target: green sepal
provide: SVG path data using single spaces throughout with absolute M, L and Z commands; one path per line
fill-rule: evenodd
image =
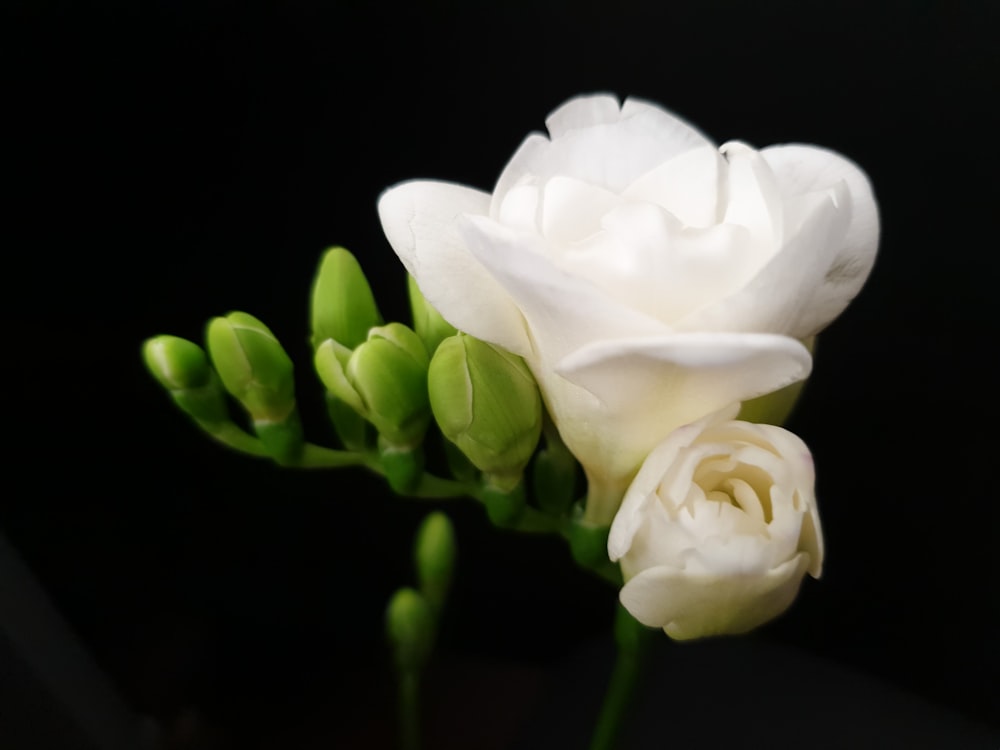
M 526 497 L 523 482 L 510 489 L 502 489 L 491 484 L 486 484 L 481 491 L 480 496 L 492 524 L 501 528 L 515 526 L 523 514 L 526 506 Z
M 254 421 L 254 428 L 256 435 L 267 450 L 268 454 L 278 463 L 285 466 L 294 466 L 300 457 L 305 443 L 302 425 L 297 410 L 293 410 L 282 422 L 268 422 Z
M 261 321 L 246 313 L 233 312 L 223 318 L 215 318 L 209 323 L 206 335 L 209 355 L 226 390 L 242 404 L 255 422 L 283 422 L 295 407 L 293 364 L 273 334 Z
M 432 651 L 435 637 L 436 623 L 432 608 L 424 596 L 413 588 L 405 587 L 397 590 L 390 600 L 386 610 L 386 631 L 388 640 L 392 648 L 396 667 L 402 674 L 412 674 L 420 672 L 426 664 Z
M 444 339 L 456 334 L 457 330 L 442 317 L 439 312 L 428 303 L 419 288 L 413 276 L 409 274 L 407 282 L 411 314 L 413 322 L 413 329 L 423 342 L 429 355 L 433 355 L 438 346 Z
M 372 290 L 356 258 L 343 247 L 332 247 L 324 253 L 314 280 L 311 298 L 312 345 L 314 349 L 327 339 L 333 339 L 351 350 L 366 340 L 370 328 L 380 325 L 382 321 Z
M 392 490 L 398 494 L 405 495 L 411 494 L 419 484 L 423 476 L 424 468 L 424 453 L 421 446 L 411 447 L 396 446 L 380 436 L 378 442 L 378 449 L 381 467 Z
M 456 554 L 455 532 L 452 523 L 446 514 L 436 510 L 426 516 L 417 531 L 414 544 L 414 563 L 417 575 L 419 589 L 435 612 L 439 613 L 443 607 L 452 581 Z

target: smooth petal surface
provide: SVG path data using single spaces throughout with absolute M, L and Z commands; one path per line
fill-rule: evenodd
M 608 548 L 610 560 L 619 561 L 626 583 L 620 594 L 622 604 L 645 625 L 664 628 L 671 637 L 682 639 L 745 632 L 780 614 L 793 601 L 805 573 L 820 574 L 823 553 L 814 493 L 815 478 L 808 449 L 798 437 L 782 428 L 730 419 L 739 408 L 735 405 L 675 430 L 649 454 L 629 488 L 609 531 Z
M 651 169 L 636 179 L 623 193 L 623 197 L 632 200 L 647 201 L 661 206 L 685 224 L 696 227 L 707 227 L 715 225 L 720 219 L 720 180 L 725 163 L 718 151 L 712 144 L 693 148 Z
M 558 268 L 548 256 L 546 243 L 539 235 L 511 230 L 485 217 L 469 215 L 461 221 L 462 237 L 471 253 L 503 287 L 528 322 L 536 356 L 550 363 L 596 339 L 617 339 L 630 334 L 663 334 L 668 330 L 662 323 L 616 301 L 587 280 Z
M 592 97 L 580 97 L 569 101 L 550 115 L 547 122 L 554 129 L 549 140 L 540 134 L 532 134 L 522 144 L 506 167 L 495 187 L 493 209 L 497 208 L 509 189 L 530 176 L 542 181 L 557 175 L 572 177 L 619 193 L 655 166 L 689 150 L 713 144 L 690 124 L 661 108 L 641 100 L 627 99 L 613 120 L 610 104 L 615 100 L 605 94 Z M 497 217 L 496 210 L 491 210 L 490 216 Z
M 478 338 L 491 342 L 519 355 L 527 354 L 530 349 L 523 317 L 508 292 L 469 252 L 458 230 L 459 218 L 466 214 L 486 214 L 490 198 L 486 193 L 450 183 L 427 181 L 413 181 L 400 184 L 383 193 L 378 204 L 379 215 L 388 241 L 418 285 L 428 302 L 453 326 Z
M 565 441 L 587 470 L 599 465 L 601 474 L 618 479 L 631 477 L 652 449 L 676 429 L 730 405 L 807 377 L 811 367 L 811 355 L 797 340 L 767 334 L 688 334 L 651 338 L 636 338 L 594 343 L 580 349 L 556 364 L 556 375 L 541 379 L 549 407 Z M 581 403 L 582 397 L 574 388 L 562 387 L 553 379 L 560 375 L 598 403 Z
M 556 368 L 559 374 L 597 396 L 609 412 L 631 417 L 633 411 L 653 413 L 669 407 L 673 429 L 717 411 L 723 407 L 785 386 L 808 376 L 811 368 L 811 355 L 797 340 L 770 334 L 723 334 L 674 334 L 659 338 L 633 338 L 607 342 L 596 342 L 580 349 L 559 362 Z M 660 428 L 657 443 L 670 433 Z
M 871 184 L 865 173 L 852 161 L 829 150 L 809 145 L 792 144 L 767 147 L 760 154 L 771 167 L 782 196 L 787 197 L 828 189 L 842 181 L 847 185 L 850 221 L 837 252 L 825 271 L 823 282 L 815 292 L 810 308 L 803 312 L 802 329 L 818 331 L 839 315 L 864 284 L 874 264 L 880 233 L 880 220 Z
M 653 508 L 659 508 L 664 518 L 670 523 L 657 498 L 657 489 L 663 481 L 667 467 L 675 466 L 679 455 L 695 441 L 709 425 L 730 420 L 739 413 L 739 403 L 733 403 L 697 421 L 679 427 L 672 432 L 649 453 L 628 489 L 609 533 L 608 551 L 611 561 L 616 562 L 631 549 L 634 537 Z
M 682 640 L 725 634 L 738 634 L 747 632 L 784 612 L 795 598 L 809 562 L 807 554 L 799 554 L 778 567 L 764 572 L 750 570 L 744 575 L 691 575 L 681 568 L 663 566 L 644 570 L 630 579 L 620 593 L 620 601 L 633 616 L 647 626 L 663 628 L 671 638 Z
M 739 291 L 727 298 L 681 319 L 675 324 L 679 330 L 769 331 L 803 339 L 815 334 L 817 322 L 826 318 L 816 307 L 817 297 L 842 245 L 845 232 L 850 223 L 850 214 L 846 205 L 847 187 L 842 181 L 812 203 L 812 208 L 795 237 L 789 239 L 775 256 Z
M 548 115 L 545 122 L 546 127 L 552 139 L 562 137 L 571 130 L 598 124 L 610 124 L 618 121 L 622 113 L 617 97 L 609 94 L 597 94 L 572 98 Z
M 564 268 L 589 280 L 625 306 L 635 308 L 668 324 L 724 298 L 740 290 L 758 270 L 759 262 L 753 251 L 752 238 L 745 227 L 723 224 L 705 228 L 687 227 L 660 206 L 645 202 L 628 202 L 609 210 L 600 220 L 601 231 L 562 250 L 558 257 Z

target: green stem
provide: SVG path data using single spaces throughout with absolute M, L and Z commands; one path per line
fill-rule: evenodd
M 617 651 L 617 657 L 590 745 L 590 750 L 613 750 L 643 666 L 643 655 L 651 639 L 653 632 L 641 625 L 618 604 L 614 628 Z
M 421 745 L 420 736 L 419 707 L 419 673 L 412 671 L 399 671 L 398 676 L 398 711 L 400 750 L 419 750 Z
M 270 457 L 269 452 L 257 438 L 249 434 L 232 422 L 209 423 L 198 421 L 199 426 L 215 440 L 237 451 L 257 457 Z
M 364 465 L 368 465 L 368 458 L 363 454 L 350 451 L 335 450 L 306 442 L 302 449 L 302 452 L 294 464 L 294 468 L 335 468 Z
M 469 496 L 473 495 L 475 491 L 475 484 L 442 478 L 425 472 L 415 489 L 409 493 L 413 498 L 430 499 L 445 499 Z

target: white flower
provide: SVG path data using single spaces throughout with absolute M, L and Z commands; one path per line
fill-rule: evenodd
M 649 455 L 626 494 L 611 528 L 608 545 L 610 559 L 620 562 L 626 582 L 619 596 L 623 605 L 637 620 L 650 627 L 660 627 L 677 640 L 745 632 L 781 614 L 793 602 L 805 573 L 819 578 L 824 549 L 814 493 L 814 472 L 810 451 L 797 436 L 779 427 L 729 420 L 737 411 L 736 407 L 676 430 Z
M 429 302 L 455 327 L 526 358 L 561 435 L 585 469 L 590 485 L 586 520 L 609 524 L 631 478 L 649 451 L 676 428 L 732 403 L 770 392 L 808 376 L 812 358 L 798 340 L 812 336 L 838 315 L 862 286 L 873 263 L 878 237 L 877 209 L 867 178 L 854 164 L 835 153 L 811 146 L 789 145 L 756 150 L 735 141 L 718 148 L 686 122 L 652 104 L 602 95 L 573 98 L 547 118 L 549 136 L 529 134 L 504 170 L 492 194 L 446 182 L 410 181 L 387 190 L 379 200 L 379 213 L 387 238 Z

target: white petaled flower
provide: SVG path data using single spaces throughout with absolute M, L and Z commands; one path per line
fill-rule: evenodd
M 816 333 L 838 315 L 861 288 L 874 261 L 879 230 L 877 209 L 867 177 L 854 163 L 828 150 L 806 145 L 774 146 L 757 151 L 738 141 L 718 147 L 684 120 L 648 102 L 597 95 L 571 99 L 545 121 L 550 135 L 530 134 L 504 169 L 492 193 L 439 181 L 407 181 L 382 194 L 378 209 L 387 238 L 431 305 L 454 327 L 524 357 L 565 442 L 584 467 L 590 487 L 585 519 L 595 524 L 610 524 L 626 487 L 648 452 L 674 429 L 732 403 L 770 392 L 808 376 L 812 359 L 800 341 Z
M 745 632 L 781 614 L 793 602 L 805 574 L 820 577 L 824 548 L 814 492 L 814 468 L 809 450 L 797 436 L 779 427 L 731 420 L 738 409 L 733 408 L 678 429 L 650 453 L 627 492 L 610 530 L 608 548 L 611 561 L 619 561 L 626 582 L 619 596 L 624 607 L 644 625 L 663 628 L 671 638 L 684 639 Z

